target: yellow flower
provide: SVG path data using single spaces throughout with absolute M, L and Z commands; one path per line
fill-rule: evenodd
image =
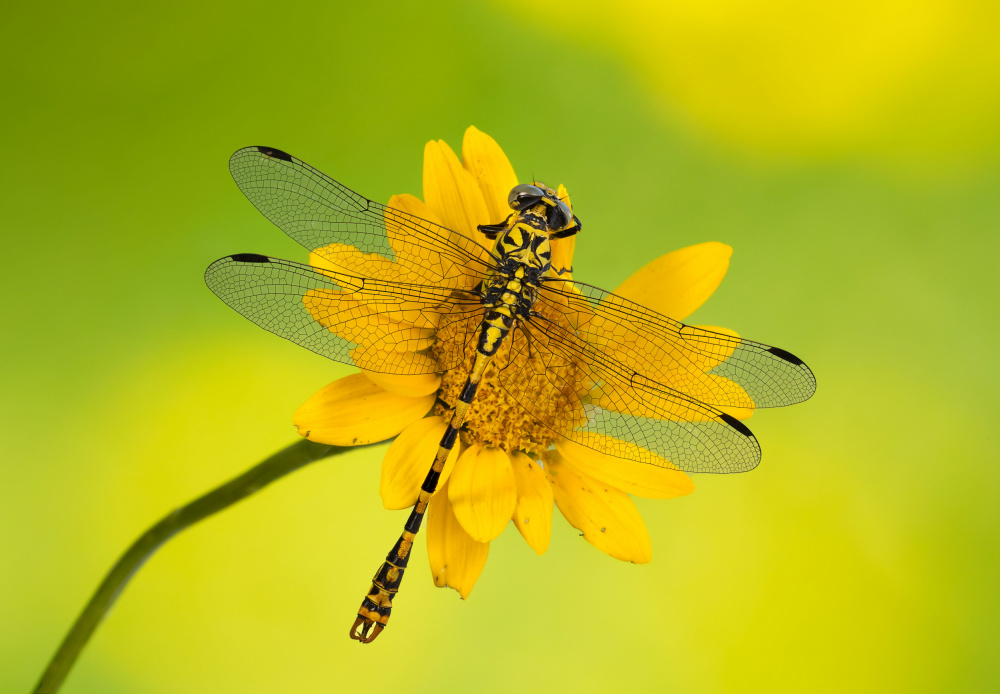
M 688 476 L 676 470 L 612 457 L 557 437 L 515 402 L 498 384 L 496 365 L 487 368 L 459 440 L 446 463 L 428 511 L 427 544 L 434 584 L 453 588 L 467 598 L 485 565 L 490 541 L 501 535 L 510 520 L 535 552 L 542 555 L 549 546 L 553 503 L 589 542 L 612 557 L 636 563 L 651 561 L 651 545 L 647 530 L 630 497 L 670 498 L 691 493 L 695 487 Z M 386 509 L 413 507 L 468 372 L 469 361 L 439 374 L 399 376 L 365 372 L 342 378 L 313 395 L 293 416 L 300 434 L 318 442 L 342 446 L 366 444 L 396 437 L 383 458 L 380 493 Z M 471 126 L 464 135 L 461 160 L 444 141 L 429 141 L 424 150 L 423 201 L 409 195 L 393 196 L 388 206 L 441 225 L 491 247 L 476 225 L 500 223 L 510 212 L 506 195 L 519 182 L 507 157 L 493 139 Z M 615 293 L 682 321 L 709 297 L 724 277 L 732 249 L 713 241 L 678 250 L 652 261 L 624 282 Z M 385 325 L 385 333 L 352 334 L 350 326 L 330 327 L 346 338 L 385 350 L 386 358 L 419 361 L 435 350 L 466 349 L 453 330 L 449 335 L 414 310 L 411 322 Z M 310 263 L 319 267 L 365 262 L 370 275 L 373 257 L 340 248 L 314 251 Z M 575 236 L 552 241 L 552 273 L 570 279 Z M 392 238 L 395 260 L 378 260 L 378 272 L 386 278 L 414 277 L 402 245 Z M 438 281 L 459 290 L 468 273 L 448 272 L 448 259 L 442 259 Z M 347 297 L 318 294 L 305 296 L 306 305 L 326 306 L 348 301 Z M 369 327 L 375 310 L 356 304 L 336 308 L 357 311 Z M 751 411 L 729 408 L 731 414 L 744 419 Z M 564 187 L 558 195 L 570 203 Z M 398 335 L 409 338 L 400 347 Z

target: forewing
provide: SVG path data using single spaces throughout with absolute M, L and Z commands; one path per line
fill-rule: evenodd
M 539 298 L 539 310 L 563 315 L 567 325 L 588 349 L 638 375 L 711 406 L 746 411 L 754 409 L 790 405 L 806 400 L 815 392 L 816 380 L 808 365 L 785 350 L 741 338 L 733 334 L 686 325 L 612 293 L 582 283 L 553 281 L 543 285 Z
M 760 461 L 760 449 L 752 433 L 738 420 L 683 393 L 640 375 L 581 337 L 564 318 L 537 316 L 519 326 L 508 367 L 499 369 L 501 386 L 525 409 L 555 433 L 608 455 L 688 472 L 722 473 L 752 470 Z
M 346 260 L 351 270 L 367 276 L 380 274 L 387 262 L 393 262 L 398 279 L 470 289 L 493 267 L 489 252 L 481 245 L 461 234 L 398 209 L 379 204 L 351 190 L 297 158 L 274 148 L 254 146 L 237 150 L 230 159 L 230 170 L 239 188 L 263 215 L 309 251 L 316 251 L 337 265 L 338 257 Z
M 237 254 L 219 259 L 207 268 L 205 279 L 210 289 L 232 308 L 266 330 L 331 359 L 369 371 L 403 375 L 430 373 L 453 367 L 464 357 L 458 350 L 441 356 L 434 351 L 435 335 L 440 329 L 451 334 L 467 329 L 468 318 L 482 312 L 480 300 L 474 293 L 440 286 L 411 284 L 349 274 L 255 254 Z M 462 334 L 460 338 L 468 341 L 472 336 Z

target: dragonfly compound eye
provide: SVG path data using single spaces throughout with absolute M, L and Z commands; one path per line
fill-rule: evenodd
M 550 229 L 556 231 L 563 229 L 568 226 L 572 222 L 573 216 L 569 206 L 564 202 L 559 200 L 556 206 L 549 209 L 546 220 Z
M 508 203 L 511 208 L 517 211 L 521 211 L 529 208 L 538 203 L 545 194 L 543 190 L 536 186 L 528 184 L 519 184 L 512 189 L 508 197 Z

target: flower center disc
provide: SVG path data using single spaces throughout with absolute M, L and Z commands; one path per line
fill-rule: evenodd
M 466 419 L 462 435 L 464 443 L 498 447 L 507 452 L 520 450 L 540 458 L 568 422 L 579 423 L 585 421 L 582 397 L 590 390 L 584 365 L 549 349 L 547 336 L 523 323 L 509 333 L 484 373 Z M 454 323 L 439 331 L 432 352 L 435 356 L 463 352 L 466 356 L 461 364 L 443 372 L 435 414 L 442 415 L 454 409 L 475 361 L 477 341 L 467 339 L 471 334 L 478 337 L 481 317 L 473 317 Z M 566 317 L 539 302 L 534 308 L 542 317 L 569 328 Z

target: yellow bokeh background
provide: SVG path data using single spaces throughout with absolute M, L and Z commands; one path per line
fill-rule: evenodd
M 927 0 L 909 3 L 887 0 L 869 2 L 803 3 L 786 0 L 721 0 L 699 3 L 626 0 L 613 6 L 594 0 L 567 2 L 559 16 L 580 44 L 598 43 L 624 56 L 665 108 L 694 130 L 760 156 L 843 158 L 865 152 L 884 162 L 895 161 L 897 172 L 981 164 L 997 154 L 997 122 L 1000 117 L 1000 42 L 996 41 L 1000 7 L 991 2 Z M 531 12 L 531 3 L 518 3 L 522 12 Z
M 225 163 L 233 150 L 255 144 L 283 148 L 377 201 L 399 192 L 420 195 L 423 144 L 440 137 L 456 148 L 470 123 L 499 140 L 521 178 L 566 184 L 585 227 L 576 246 L 574 277 L 610 289 L 662 252 L 716 240 L 734 247 L 728 277 L 691 322 L 725 326 L 801 355 L 819 376 L 818 394 L 805 405 L 755 414 L 748 423 L 762 443 L 763 464 L 745 476 L 697 476 L 695 494 L 670 501 L 636 500 L 654 543 L 650 565 L 625 565 L 598 552 L 556 514 L 550 549 L 539 558 L 511 527 L 491 545 L 487 567 L 468 600 L 433 586 L 420 541 L 389 629 L 370 647 L 346 638 L 359 601 L 407 514 L 383 509 L 378 495 L 380 446 L 313 465 L 172 540 L 138 573 L 89 645 L 63 689 L 67 693 L 382 692 L 835 692 L 996 691 L 1000 632 L 996 439 L 1000 196 L 1000 55 L 995 4 L 967 2 L 796 4 L 783 2 L 479 4 L 443 1 L 417 4 L 259 2 L 17 5 L 0 24 L 4 148 L 0 347 L 0 692 L 29 692 L 69 625 L 118 554 L 156 519 L 295 440 L 291 414 L 317 389 L 351 371 L 261 331 L 220 303 L 202 284 L 203 268 L 223 254 L 257 252 L 304 261 L 307 254 L 254 211 L 232 182 Z

